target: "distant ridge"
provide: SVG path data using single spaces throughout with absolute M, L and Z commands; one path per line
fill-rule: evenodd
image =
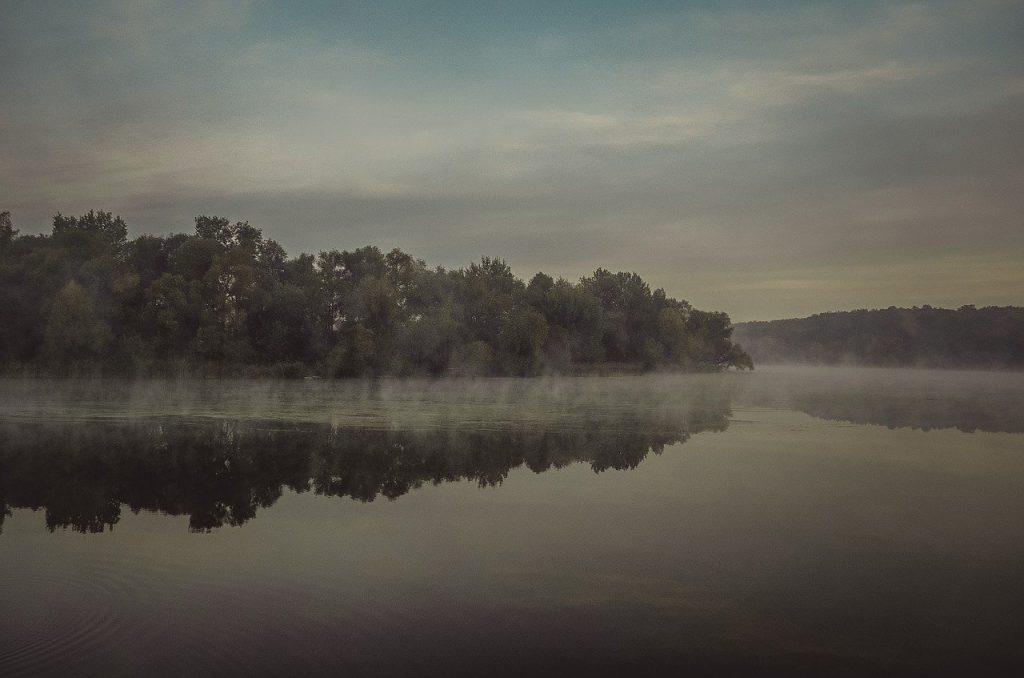
M 736 323 L 733 337 L 759 364 L 792 363 L 831 365 L 915 366 L 922 367 L 968 367 L 1024 369 L 1024 308 L 1016 306 L 994 306 L 979 308 L 969 304 L 954 310 L 924 306 L 920 307 L 826 312 L 804 318 Z

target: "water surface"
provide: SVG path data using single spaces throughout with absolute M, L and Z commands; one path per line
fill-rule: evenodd
M 1024 520 L 1024 378 L 1016 374 L 801 368 L 759 370 L 752 374 L 522 380 L 334 382 L 103 382 L 6 380 L 0 385 L 0 675 L 353 674 L 357 675 L 702 674 L 1012 673 L 1024 667 Z

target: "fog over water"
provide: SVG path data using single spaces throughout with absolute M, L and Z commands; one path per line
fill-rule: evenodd
M 0 381 L 0 617 L 0 675 L 110 675 L 208 673 L 417 674 L 659 674 L 688 670 L 708 674 L 1011 673 L 1024 665 L 1018 631 L 1024 593 L 1024 443 L 1024 378 L 1019 374 L 840 368 L 760 368 L 753 373 L 592 378 L 344 381 Z
M 213 0 L 0 0 L 0 677 L 459 676 L 1024 676 L 1024 2 L 1017 0 L 756 1 L 594 0 L 492 2 Z

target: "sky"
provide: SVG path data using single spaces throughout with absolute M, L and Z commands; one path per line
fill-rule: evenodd
M 0 203 L 23 233 L 49 232 L 53 214 L 103 209 L 125 217 L 132 235 L 189 232 L 198 213 L 249 221 L 292 254 L 364 246 L 399 247 L 432 265 L 463 267 L 485 255 L 502 257 L 526 280 L 539 270 L 574 281 L 600 267 L 631 272 L 700 308 L 726 311 L 736 321 L 804 316 L 820 311 L 932 304 L 938 306 L 1024 304 L 1024 2 L 614 2 L 610 0 L 489 2 L 326 2 L 99 0 L 0 0 Z

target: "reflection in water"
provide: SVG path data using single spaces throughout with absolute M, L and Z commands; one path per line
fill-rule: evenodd
M 226 525 L 241 525 L 278 500 L 286 489 L 370 501 L 381 495 L 392 500 L 426 483 L 471 480 L 483 486 L 497 485 L 517 466 L 539 472 L 584 461 L 596 471 L 635 468 L 645 457 L 700 432 L 726 430 L 733 405 L 793 409 L 821 419 L 885 426 L 1018 433 L 1024 431 L 1024 388 L 1014 375 L 906 370 L 794 369 L 746 375 L 717 375 L 715 380 L 659 378 L 536 382 L 485 380 L 474 386 L 456 382 L 270 386 L 257 391 L 248 383 L 128 385 L 72 384 L 53 395 L 43 382 L 18 382 L 8 388 L 7 417 L 0 418 L 0 529 L 13 508 L 45 509 L 48 529 L 69 528 L 85 533 L 101 532 L 117 524 L 123 508 L 189 516 L 191 530 L 202 531 Z
M 743 405 L 797 410 L 821 419 L 854 423 L 926 430 L 952 428 L 968 433 L 976 431 L 1007 433 L 1024 433 L 1024 376 L 1019 373 L 963 372 L 931 370 L 849 369 L 793 368 L 762 370 L 740 399 Z
M 85 533 L 101 532 L 117 524 L 124 504 L 133 511 L 145 510 L 189 516 L 192 531 L 244 523 L 280 498 L 285 488 L 370 502 L 379 496 L 395 499 L 424 484 L 468 480 L 487 486 L 500 484 L 512 469 L 523 465 L 537 472 L 585 461 L 596 471 L 634 469 L 651 451 L 659 455 L 666 445 L 684 442 L 694 433 L 726 430 L 729 416 L 728 400 L 719 397 L 685 410 L 625 410 L 603 419 L 532 427 L 504 426 L 492 430 L 462 426 L 422 429 L 376 429 L 262 421 L 228 420 L 211 423 L 143 420 L 127 423 L 88 422 L 75 424 L 7 423 L 0 426 L 0 507 L 45 509 L 48 529 L 69 528 Z
M 0 514 L 9 515 L 0 544 L 0 675 L 944 675 L 1020 675 L 1024 660 L 1017 630 L 1024 603 L 1024 459 L 1021 434 L 963 433 L 948 429 L 1020 431 L 1021 377 L 875 370 L 765 370 L 750 374 L 594 379 L 350 383 L 170 382 L 0 382 Z M 827 423 L 821 418 L 948 430 L 927 432 Z M 476 491 L 508 479 L 499 491 Z
M 923 395 L 912 399 L 875 394 L 846 394 L 843 398 L 806 396 L 793 401 L 794 408 L 817 418 L 861 424 L 881 425 L 890 428 L 909 428 L 925 430 L 952 428 L 969 433 L 976 431 L 1010 433 L 1024 433 L 1024 418 L 1020 414 L 1024 409 L 1024 403 L 1010 404 L 1001 399 L 989 404 L 969 398 L 943 399 Z

